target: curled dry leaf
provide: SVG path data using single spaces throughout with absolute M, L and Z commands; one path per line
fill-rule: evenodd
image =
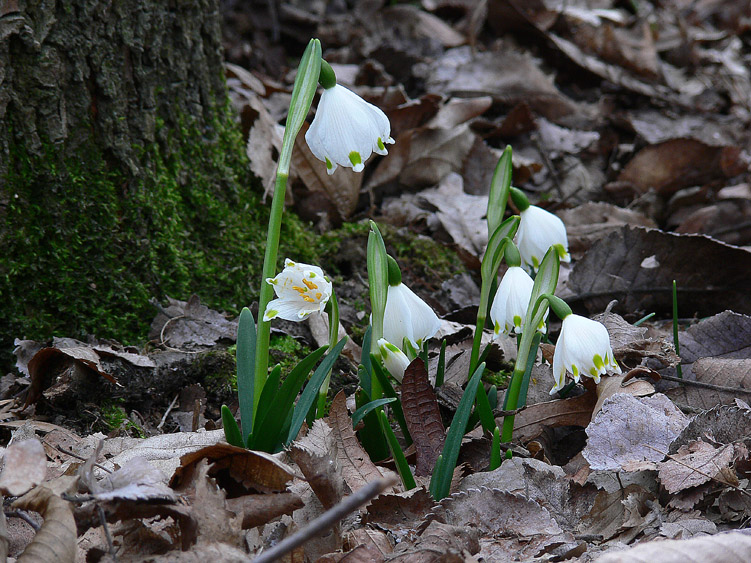
M 293 468 L 283 463 L 270 454 L 229 445 L 225 443 L 219 443 L 182 456 L 180 460 L 181 464 L 176 470 L 170 481 L 170 486 L 177 487 L 185 480 L 193 478 L 193 474 L 197 465 L 205 458 L 211 465 L 209 474 L 213 475 L 225 468 L 230 476 L 237 482 L 250 489 L 255 489 L 261 492 L 280 492 L 285 490 L 287 483 L 295 477 L 303 479 Z
M 346 407 L 346 397 L 343 391 L 340 391 L 333 400 L 328 420 L 336 443 L 336 453 L 344 481 L 353 493 L 372 481 L 382 478 L 382 474 L 359 443 L 352 427 L 352 422 Z
M 669 493 L 673 493 L 697 486 L 716 478 L 722 481 L 721 472 L 734 461 L 734 449 L 732 445 L 727 445 L 717 448 L 701 440 L 683 446 L 669 459 L 659 464 L 659 479 L 663 486 Z
M 385 528 L 399 540 L 413 538 L 415 529 L 419 523 L 436 503 L 424 487 L 420 487 L 412 490 L 399 493 L 383 494 L 376 498 L 368 505 L 366 514 L 363 518 L 363 522 Z
M 597 559 L 598 563 L 642 563 L 652 561 L 658 561 L 662 563 L 742 563 L 751 560 L 751 536 L 743 532 L 737 531 L 683 540 L 669 540 L 644 543 L 626 550 L 620 550 L 612 553 L 608 553 Z
M 44 522 L 32 541 L 26 548 L 17 561 L 27 563 L 46 563 L 52 561 L 63 563 L 71 563 L 75 560 L 76 550 L 77 531 L 71 503 L 64 500 L 49 488 L 44 486 L 37 486 L 13 503 L 14 508 L 38 512 L 44 517 Z
M 385 532 L 367 527 L 353 529 L 344 534 L 343 548 L 346 550 L 352 550 L 364 547 L 371 559 L 361 561 L 383 561 L 385 557 L 393 551 L 393 544 Z
M 14 442 L 5 450 L 3 460 L 3 468 L 0 474 L 0 493 L 9 496 L 21 496 L 45 480 L 47 470 L 46 455 L 44 448 L 38 439 L 29 439 L 18 442 Z
M 227 508 L 242 518 L 241 529 L 248 529 L 265 524 L 282 515 L 289 515 L 296 510 L 303 507 L 303 501 L 299 496 L 291 492 L 283 492 L 281 493 L 250 495 L 227 499 Z
M 671 443 L 688 423 L 688 419 L 662 394 L 639 398 L 619 392 L 605 401 L 600 411 L 586 429 L 588 441 L 582 453 L 593 470 L 621 470 L 628 462 L 653 461 L 661 461 L 665 456 Z
M 294 442 L 290 448 L 290 454 L 305 476 L 324 508 L 329 509 L 341 501 L 344 491 L 342 475 L 337 459 L 337 447 L 333 432 L 325 421 L 318 419 L 305 437 Z
M 701 235 L 678 235 L 657 230 L 624 227 L 593 244 L 583 258 L 574 265 L 568 280 L 568 287 L 574 295 L 573 299 L 582 300 L 590 311 L 601 312 L 613 298 L 619 300 L 618 309 L 625 311 L 647 311 L 672 312 L 672 285 L 674 279 L 677 284 L 680 316 L 707 316 L 725 310 L 730 303 L 737 312 L 751 313 L 751 297 L 748 291 L 748 273 L 751 269 L 751 252 L 719 242 Z
M 435 561 L 474 561 L 466 556 L 478 553 L 480 549 L 478 530 L 466 525 L 452 525 L 443 523 L 439 521 L 432 521 L 413 544 L 406 542 L 398 545 L 393 555 L 389 558 L 389 562 L 408 563 L 427 563 Z
M 228 319 L 222 314 L 203 305 L 197 295 L 192 295 L 187 302 L 174 299 L 167 297 L 168 304 L 167 308 L 161 308 L 151 324 L 149 338 L 164 343 L 173 348 L 192 350 L 213 347 L 219 342 L 234 343 L 237 337 L 237 322 Z
M 177 501 L 177 497 L 172 489 L 166 485 L 167 477 L 159 470 L 150 465 L 148 461 L 141 457 L 134 458 L 112 473 L 106 474 L 102 480 L 97 482 L 92 474 L 94 458 L 93 455 L 81 469 L 90 474 L 81 480 L 87 484 L 92 495 L 100 501 L 128 500 L 132 501 L 172 503 Z
M 402 383 L 401 390 L 402 407 L 409 432 L 413 439 L 416 449 L 416 476 L 431 475 L 436 461 L 441 454 L 445 439 L 445 432 L 436 396 L 432 386 L 429 381 L 427 371 L 421 358 L 416 358 L 406 369 Z

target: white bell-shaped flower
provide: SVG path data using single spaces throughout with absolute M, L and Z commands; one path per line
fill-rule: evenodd
M 562 262 L 570 262 L 566 229 L 562 220 L 554 214 L 534 205 L 530 206 L 520 212 L 520 222 L 517 235 L 517 244 L 523 264 L 530 266 L 533 270 L 537 271 L 543 258 L 550 247 L 555 247 Z
M 405 337 L 415 350 L 419 350 L 423 342 L 434 336 L 440 327 L 440 321 L 432 309 L 425 302 L 402 283 L 388 286 L 387 298 L 384 315 L 383 338 L 402 349 Z
M 614 358 L 607 329 L 604 325 L 596 321 L 574 314 L 570 314 L 563 319 L 561 331 L 555 349 L 553 360 L 553 373 L 556 383 L 550 393 L 553 394 L 565 386 L 565 375 L 567 371 L 572 372 L 574 381 L 578 382 L 582 375 L 593 377 L 595 383 L 599 383 L 601 375 L 606 374 L 608 369 L 621 374 L 621 370 Z
M 390 122 L 382 110 L 364 100 L 359 96 L 343 86 L 337 84 L 323 91 L 314 120 L 305 135 L 306 142 L 315 157 L 325 162 L 329 174 L 333 174 L 338 165 L 352 168 L 356 172 L 362 171 L 365 162 L 373 152 L 383 155 L 387 155 L 385 144 L 395 143 L 390 134 Z
M 269 302 L 264 313 L 263 321 L 268 321 L 274 318 L 280 318 L 291 321 L 302 321 L 314 312 L 323 312 L 332 292 L 332 284 L 326 278 L 320 267 L 295 262 L 286 258 L 284 269 L 274 278 L 267 278 L 266 281 L 273 286 L 277 298 Z
M 395 379 L 401 383 L 406 369 L 410 363 L 408 358 L 398 347 L 382 338 L 377 341 L 384 365 L 389 372 Z
M 531 277 L 521 267 L 513 266 L 508 268 L 500 283 L 489 312 L 494 328 L 494 339 L 502 333 L 509 335 L 512 331 L 517 334 L 522 333 L 524 320 L 526 315 L 534 283 Z M 539 332 L 546 333 L 545 323 L 546 313 L 538 328 Z

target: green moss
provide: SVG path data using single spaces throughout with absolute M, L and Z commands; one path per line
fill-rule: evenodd
M 6 322 L 0 324 L 0 349 L 5 354 L 0 365 L 8 367 L 13 338 L 47 339 L 54 335 L 83 338 L 87 333 L 131 343 L 143 341 L 156 310 L 148 302 L 153 296 L 162 301 L 166 295 L 184 299 L 195 292 L 207 306 L 236 313 L 258 296 L 269 208 L 260 202 L 260 187 L 249 171 L 241 136 L 229 110 L 225 109 L 207 129 L 187 125 L 178 129 L 162 128 L 156 136 L 164 141 L 139 149 L 142 179 L 109 167 L 110 158 L 92 141 L 69 155 L 56 145 L 46 144 L 42 155 L 30 155 L 23 140 L 18 138 L 10 148 L 9 174 L 0 180 L 5 189 L 4 227 L 0 226 L 0 242 L 5 258 L 0 261 L 0 300 Z M 287 213 L 283 224 L 281 258 L 289 254 L 303 261 L 316 261 L 314 235 L 294 214 Z
M 282 369 L 282 379 L 304 358 L 312 352 L 308 347 L 302 344 L 294 337 L 284 334 L 275 334 L 271 336 L 269 353 L 271 365 L 280 364 Z
M 492 385 L 494 385 L 499 389 L 503 389 L 507 388 L 511 378 L 512 371 L 504 371 L 494 372 L 487 370 L 483 373 L 481 380 L 485 383 Z
M 145 438 L 145 433 L 142 428 L 130 420 L 124 408 L 115 403 L 111 403 L 103 406 L 101 410 L 101 419 L 104 426 L 103 430 L 109 433 L 116 430 L 123 430 L 129 435 L 134 437 Z

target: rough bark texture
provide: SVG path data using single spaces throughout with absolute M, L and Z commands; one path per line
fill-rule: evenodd
M 0 260 L 0 319 L 0 348 L 5 354 L 14 338 L 45 338 L 54 333 L 80 337 L 87 333 L 130 340 L 144 334 L 154 310 L 147 304 L 150 297 L 168 294 L 184 298 L 197 291 L 210 306 L 234 309 L 248 303 L 252 295 L 249 283 L 260 270 L 265 219 L 243 152 L 243 143 L 228 106 L 222 63 L 220 17 L 216 0 L 0 0 L 0 245 L 4 255 Z

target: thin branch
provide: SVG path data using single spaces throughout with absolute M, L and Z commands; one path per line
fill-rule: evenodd
M 677 377 L 673 376 L 662 375 L 661 378 L 665 380 L 682 383 L 684 385 L 699 387 L 730 393 L 734 393 L 751 394 L 751 389 L 746 389 L 738 387 L 730 387 L 724 386 L 692 380 L 681 379 Z
M 389 478 L 384 478 L 370 483 L 351 495 L 347 497 L 294 534 L 288 537 L 270 549 L 261 553 L 258 557 L 252 560 L 256 563 L 269 563 L 279 560 L 285 555 L 335 525 L 350 513 L 374 498 L 387 488 L 396 484 L 398 480 L 393 476 Z

